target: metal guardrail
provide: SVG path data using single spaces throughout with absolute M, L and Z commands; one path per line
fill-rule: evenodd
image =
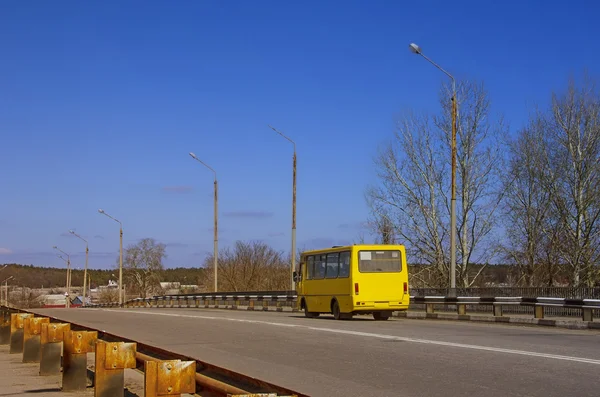
M 494 316 L 501 317 L 506 306 L 516 306 L 533 308 L 534 319 L 544 319 L 545 308 L 553 308 L 578 309 L 582 321 L 593 321 L 594 311 L 600 311 L 600 299 L 575 299 L 548 297 L 468 297 L 426 296 L 410 296 L 410 305 L 425 305 L 426 313 L 434 313 L 436 305 L 455 306 L 458 315 L 466 315 L 467 307 L 478 306 L 487 306 L 492 307 Z M 267 310 L 274 305 L 278 311 L 283 311 L 284 306 L 290 307 L 293 311 L 297 311 L 297 295 L 291 291 L 260 291 L 256 292 L 235 292 L 191 294 L 156 296 L 149 298 L 138 298 L 130 300 L 124 303 L 124 307 L 219 307 L 224 305 L 235 309 L 241 306 L 246 306 L 248 310 L 256 310 L 257 306 L 263 310 Z M 91 305 L 87 307 L 118 307 L 119 304 L 108 304 Z
M 144 373 L 144 396 L 179 396 L 183 393 L 196 393 L 209 396 L 244 397 L 249 396 L 270 396 L 307 397 L 309 396 L 282 387 L 195 359 L 79 324 L 63 321 L 55 317 L 43 316 L 13 307 L 0 306 L 0 345 L 10 345 L 9 354 L 22 354 L 24 363 L 40 366 L 40 376 L 62 374 L 61 390 L 66 392 L 81 391 L 87 389 L 87 354 L 92 353 L 96 356 L 93 377 L 94 396 L 99 397 L 113 397 L 124 396 L 124 369 L 135 369 Z

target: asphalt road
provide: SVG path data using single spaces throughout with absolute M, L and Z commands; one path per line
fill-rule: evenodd
M 39 309 L 35 312 L 82 324 L 190 356 L 314 396 L 346 396 L 350 395 L 386 397 L 423 396 L 600 396 L 600 332 L 588 330 L 580 331 L 538 327 L 426 320 L 392 319 L 386 322 L 375 322 L 363 315 L 351 321 L 335 321 L 329 315 L 310 320 L 299 313 L 253 312 L 210 309 Z

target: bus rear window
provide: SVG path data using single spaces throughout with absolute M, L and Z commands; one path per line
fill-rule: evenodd
M 359 271 L 363 273 L 372 272 L 401 272 L 402 268 L 401 258 L 401 254 L 399 250 L 371 250 L 367 251 L 363 250 L 359 252 Z

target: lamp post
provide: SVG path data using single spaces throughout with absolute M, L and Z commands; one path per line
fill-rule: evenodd
M 188 154 L 194 159 L 199 162 L 207 168 L 213 172 L 214 176 L 214 250 L 213 256 L 214 278 L 214 292 L 218 291 L 217 273 L 218 263 L 218 184 L 216 171 L 198 158 L 192 151 Z
M 119 298 L 119 306 L 121 307 L 123 303 L 122 290 L 122 279 L 123 257 L 123 235 L 122 222 L 117 219 L 113 217 L 108 214 L 102 209 L 98 209 L 98 212 L 102 214 L 119 223 L 120 227 L 120 246 L 119 269 L 119 294 L 118 292 Z
M 292 211 L 292 230 L 291 235 L 292 239 L 291 246 L 291 268 L 290 272 L 291 282 L 291 291 L 295 290 L 295 284 L 293 274 L 295 270 L 296 264 L 296 197 L 296 185 L 297 165 L 296 144 L 294 141 L 284 134 L 273 127 L 269 125 L 270 128 L 287 140 L 292 143 L 294 148 L 293 157 L 293 178 Z
M 7 287 L 8 280 L 12 279 L 13 277 L 12 275 L 1 282 L 5 284 L 5 306 L 8 307 L 8 285 Z
M 454 77 L 449 73 L 423 54 L 419 46 L 411 42 L 409 49 L 414 53 L 421 56 L 440 70 L 450 78 L 452 82 L 452 88 L 453 94 L 452 99 L 452 126 L 451 149 L 451 222 L 450 247 L 451 251 L 450 284 L 449 296 L 455 296 L 456 292 L 456 205 L 456 144 L 457 122 L 457 103 L 456 86 Z
M 88 247 L 88 241 L 83 238 L 74 231 L 70 230 L 69 232 L 86 243 L 86 254 L 84 271 L 83 290 L 83 299 L 82 306 L 86 306 L 86 293 L 87 281 L 88 259 L 89 250 Z
M 61 250 L 56 246 L 52 246 L 54 248 L 68 256 L 66 260 L 62 255 L 56 255 L 60 258 L 67 264 L 67 273 L 66 290 L 66 294 L 67 294 L 65 303 L 65 307 L 69 307 L 70 305 L 70 290 L 71 282 L 70 277 L 71 279 L 70 268 L 70 255 L 65 252 Z

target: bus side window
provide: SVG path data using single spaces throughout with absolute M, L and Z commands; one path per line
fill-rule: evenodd
M 339 267 L 339 254 L 337 253 L 330 253 L 326 255 L 328 256 L 327 257 L 326 278 L 336 278 L 338 277 Z
M 314 278 L 317 279 L 322 279 L 325 277 L 326 263 L 326 256 L 327 255 L 323 254 L 321 255 L 317 255 L 315 259 L 315 265 Z
M 314 256 L 308 256 L 306 261 L 307 271 L 307 278 L 308 280 L 313 279 L 314 269 Z
M 338 277 L 343 278 L 349 277 L 350 271 L 350 252 L 346 251 L 340 253 L 339 264 L 339 273 Z

